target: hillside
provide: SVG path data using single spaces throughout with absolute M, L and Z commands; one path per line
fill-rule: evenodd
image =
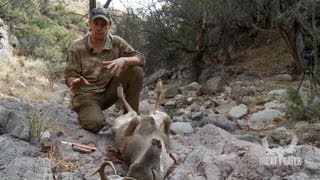
M 273 32 L 262 37 L 243 49 L 230 50 L 233 63 L 229 65 L 220 62 L 223 57 L 215 56 L 211 59 L 207 59 L 209 63 L 207 68 L 203 69 L 201 83 L 191 82 L 190 71 L 192 67 L 188 61 L 183 64 L 169 65 L 164 69 L 159 69 L 145 76 L 145 83 L 140 98 L 140 114 L 147 114 L 155 110 L 155 81 L 162 79 L 164 87 L 162 104 L 160 110 L 168 114 L 171 119 L 169 146 L 169 151 L 175 163 L 166 174 L 165 180 L 242 179 L 320 179 L 320 126 L 319 122 L 320 112 L 320 101 L 313 98 L 311 106 L 304 107 L 308 102 L 309 81 L 305 78 L 298 93 L 294 90 L 298 87 L 301 76 L 291 74 L 293 59 L 284 40 L 279 34 Z M 70 92 L 63 79 L 63 72 L 67 43 L 86 32 L 85 19 L 78 15 L 72 16 L 60 16 L 60 13 L 70 13 L 58 4 L 49 8 L 39 9 L 31 4 L 29 8 L 39 10 L 34 12 L 33 19 L 22 20 L 27 14 L 20 14 L 15 19 L 15 27 L 7 20 L 14 17 L 10 14 L 0 21 L 0 162 L 0 178 L 11 179 L 59 180 L 80 179 L 92 180 L 99 179 L 99 175 L 94 173 L 103 161 L 112 161 L 119 176 L 127 176 L 128 166 L 117 149 L 110 128 L 116 118 L 123 114 L 122 105 L 117 104 L 104 111 L 106 120 L 106 127 L 96 135 L 79 127 L 76 113 L 69 108 Z M 95 151 L 85 152 L 77 150 L 61 141 L 80 143 L 96 147 Z M 85 1 L 69 0 L 67 4 L 74 10 L 73 3 L 78 4 L 77 9 L 81 9 Z M 115 173 L 112 168 L 107 166 L 104 173 L 110 175 Z M 38 42 L 34 37 L 41 38 Z

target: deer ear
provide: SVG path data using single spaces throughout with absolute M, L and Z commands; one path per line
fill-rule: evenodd
M 170 117 L 166 116 L 168 117 L 165 117 L 165 118 L 162 123 L 163 123 L 162 126 L 163 124 L 163 129 L 165 134 L 169 137 L 170 133 L 170 129 L 171 121 Z
M 139 118 L 136 116 L 137 117 L 133 117 L 128 125 L 125 130 L 124 133 L 125 136 L 129 136 L 133 135 L 134 132 L 139 123 Z

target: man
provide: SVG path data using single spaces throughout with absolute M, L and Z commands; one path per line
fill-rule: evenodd
M 89 26 L 91 30 L 87 35 L 71 44 L 69 49 L 65 71 L 65 76 L 66 84 L 70 87 L 72 94 L 72 108 L 78 115 L 78 120 L 81 127 L 95 133 L 99 132 L 102 128 L 105 122 L 105 118 L 102 111 L 114 104 L 118 99 L 116 91 L 119 84 L 122 84 L 125 92 L 127 101 L 137 113 L 139 110 L 139 95 L 142 88 L 144 73 L 141 66 L 145 65 L 145 59 L 144 55 L 136 51 L 124 40 L 117 36 L 110 34 L 112 24 L 110 12 L 103 8 L 96 8 L 91 11 L 90 16 Z

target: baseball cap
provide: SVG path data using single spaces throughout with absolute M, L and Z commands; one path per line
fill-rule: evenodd
M 103 18 L 104 19 L 108 22 L 110 22 L 112 18 L 111 19 L 111 15 L 107 9 L 100 7 L 99 7 L 92 9 L 92 10 L 90 14 L 90 19 L 91 21 L 99 17 Z

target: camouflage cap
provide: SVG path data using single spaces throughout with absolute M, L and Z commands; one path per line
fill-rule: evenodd
M 111 15 L 107 9 L 100 7 L 99 7 L 92 9 L 92 10 L 90 14 L 90 21 L 91 21 L 99 17 L 104 19 L 108 22 L 111 22 Z

